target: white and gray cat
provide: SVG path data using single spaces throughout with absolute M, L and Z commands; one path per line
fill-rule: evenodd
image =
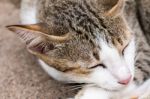
M 140 37 L 135 34 L 132 30 L 127 24 L 127 20 L 124 18 L 123 11 L 125 4 L 125 0 L 22 0 L 22 8 L 21 17 L 23 25 L 17 25 L 7 26 L 10 30 L 15 32 L 27 45 L 27 49 L 34 55 L 38 57 L 41 64 L 44 70 L 51 76 L 56 80 L 68 83 L 86 83 L 82 90 L 73 98 L 78 99 L 141 99 L 145 98 L 150 99 L 150 97 L 147 98 L 150 93 L 150 79 L 149 81 L 150 73 L 150 62 L 149 58 L 150 56 L 150 52 L 149 48 L 143 50 L 139 44 L 136 44 Z M 139 51 L 144 52 L 144 58 L 140 60 L 135 56 L 139 55 Z

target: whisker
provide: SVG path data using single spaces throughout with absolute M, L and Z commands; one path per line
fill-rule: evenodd
M 83 88 L 84 87 L 91 87 L 96 85 L 94 84 L 80 84 L 82 85 L 77 85 L 71 86 L 71 87 L 70 91 L 75 91 Z
M 68 83 L 70 84 L 66 84 L 68 85 L 70 89 L 67 91 L 75 91 L 83 88 L 84 87 L 90 87 L 95 86 L 95 84 L 89 83 Z
M 78 87 L 70 89 L 70 91 L 73 91 L 78 90 L 83 88 L 81 87 Z
M 70 85 L 70 87 L 82 86 L 85 84 L 81 84 L 83 85 Z

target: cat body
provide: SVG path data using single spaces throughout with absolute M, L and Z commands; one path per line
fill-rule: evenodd
M 46 72 L 55 79 L 63 82 L 70 83 L 84 83 L 86 84 L 83 88 L 75 97 L 75 99 L 121 99 L 139 98 L 141 99 L 149 94 L 150 90 L 150 84 L 149 75 L 148 71 L 144 71 L 142 64 L 138 63 L 136 58 L 138 51 L 140 45 L 136 45 L 137 41 L 140 37 L 135 34 L 128 25 L 126 20 L 123 14 L 123 10 L 125 5 L 125 1 L 123 0 L 82 0 L 31 0 L 22 0 L 22 10 L 21 14 L 22 24 L 29 24 L 27 25 L 17 25 L 9 26 L 8 28 L 16 33 L 26 42 L 28 50 L 34 55 L 38 57 L 41 65 Z M 141 74 L 143 78 L 139 80 L 138 75 Z M 150 70 L 149 64 L 146 64 L 146 68 Z M 148 51 L 149 47 L 145 50 Z

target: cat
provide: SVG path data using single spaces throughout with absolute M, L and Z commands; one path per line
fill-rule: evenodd
M 57 80 L 61 82 L 70 83 L 86 83 L 83 87 L 79 92 L 73 99 L 137 99 L 141 99 L 147 97 L 150 91 L 150 78 L 149 80 L 150 72 L 149 60 L 150 54 L 150 50 L 149 45 L 144 51 L 141 44 L 144 44 L 137 41 L 142 37 L 138 36 L 137 37 L 138 33 L 134 33 L 128 25 L 123 13 L 124 8 L 126 0 L 23 0 L 22 3 L 21 13 L 21 17 L 22 25 L 15 25 L 7 26 L 8 29 L 14 32 L 26 43 L 28 51 L 39 58 L 39 61 L 44 70 L 52 77 Z M 137 56 L 138 56 L 140 52 L 144 56 L 143 59 L 138 60 Z

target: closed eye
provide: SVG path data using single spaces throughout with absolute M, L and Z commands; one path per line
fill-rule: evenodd
M 122 54 L 123 56 L 126 49 L 129 45 L 129 42 L 124 48 L 122 51 Z
M 89 67 L 89 69 L 93 69 L 99 67 L 105 68 L 107 67 L 103 64 L 99 64 L 94 66 Z

